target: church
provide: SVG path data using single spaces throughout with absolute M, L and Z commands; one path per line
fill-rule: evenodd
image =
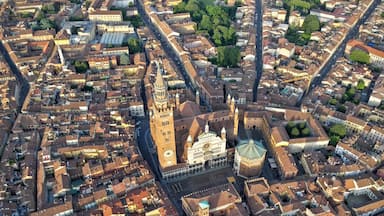
M 196 94 L 196 103 L 188 100 L 180 104 L 180 96 L 176 93 L 174 97 L 169 94 L 167 85 L 163 77 L 160 64 L 156 63 L 156 76 L 151 92 L 151 101 L 148 105 L 149 109 L 150 127 L 151 135 L 156 147 L 159 164 L 162 175 L 164 179 L 172 179 L 204 171 L 211 168 L 228 166 L 228 154 L 227 148 L 234 146 L 238 134 L 239 126 L 239 112 L 235 105 L 234 100 L 229 100 L 228 105 L 229 109 L 214 112 L 202 113 L 200 108 L 198 92 Z

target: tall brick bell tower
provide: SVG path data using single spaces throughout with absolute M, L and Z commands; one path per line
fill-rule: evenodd
M 150 127 L 151 135 L 153 140 L 156 145 L 158 158 L 159 159 L 160 167 L 163 169 L 177 164 L 177 162 L 175 136 L 174 124 L 173 109 L 169 103 L 167 87 L 166 83 L 165 83 L 161 74 L 160 66 L 157 62 L 157 69 L 156 80 L 153 87 L 154 87 L 153 99 L 154 103 L 150 109 Z

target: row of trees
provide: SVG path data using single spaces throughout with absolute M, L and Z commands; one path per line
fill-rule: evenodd
M 305 122 L 295 123 L 291 121 L 287 123 L 286 128 L 287 131 L 290 137 L 293 138 L 307 137 L 311 135 L 311 131 L 307 125 L 307 123 Z

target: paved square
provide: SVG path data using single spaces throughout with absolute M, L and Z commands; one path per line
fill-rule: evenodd
M 182 180 L 169 183 L 171 190 L 178 198 L 188 194 L 208 188 L 223 184 L 228 183 L 228 178 L 232 177 L 233 179 L 234 175 L 231 167 L 225 167 L 227 168 L 222 168 L 218 170 L 209 171 L 198 175 L 192 176 Z

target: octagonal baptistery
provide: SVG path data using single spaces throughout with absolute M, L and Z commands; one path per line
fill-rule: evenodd
M 243 142 L 236 146 L 235 153 L 234 164 L 234 168 L 237 175 L 247 179 L 252 177 L 256 177 L 260 175 L 262 170 L 265 158 L 266 152 L 267 152 L 262 143 L 258 141 L 251 140 L 247 142 Z

